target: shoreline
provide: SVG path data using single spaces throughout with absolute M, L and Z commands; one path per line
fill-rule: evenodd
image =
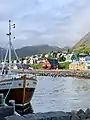
M 45 76 L 58 77 L 75 77 L 86 78 L 90 78 L 90 70 L 81 70 L 83 71 L 77 70 L 43 70 L 36 69 L 32 70 L 24 70 L 24 72 L 24 73 L 37 74 L 37 76 Z M 22 73 L 23 71 L 23 70 L 11 70 L 14 72 Z
M 77 111 L 66 112 L 62 111 L 54 111 L 42 113 L 37 113 L 29 114 L 21 116 L 16 115 L 8 116 L 7 116 L 2 119 L 0 119 L 1 120 L 90 120 L 90 109 L 88 109 L 90 108 L 86 109 L 86 111 L 84 111 L 81 109 Z

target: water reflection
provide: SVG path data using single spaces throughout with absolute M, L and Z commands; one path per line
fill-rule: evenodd
M 67 78 L 61 77 L 55 77 L 57 78 L 49 77 L 40 77 L 39 75 L 38 79 L 38 83 L 35 93 L 31 102 L 32 102 L 32 107 L 33 105 L 34 112 L 42 112 L 55 111 L 62 110 L 67 111 L 71 111 L 72 109 L 74 110 L 82 108 L 83 109 L 87 109 L 85 108 L 90 107 L 90 81 L 89 79 L 85 79 L 81 78 L 82 79 L 77 78 L 65 77 Z

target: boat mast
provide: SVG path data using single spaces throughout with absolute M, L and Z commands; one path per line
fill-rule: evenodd
M 11 74 L 11 51 L 13 47 L 13 49 L 15 54 L 17 59 L 18 59 L 18 57 L 12 44 L 11 39 L 11 29 L 12 25 L 14 29 L 15 28 L 15 24 L 11 24 L 11 20 L 9 20 L 9 33 L 5 34 L 8 35 L 9 39 L 9 44 L 8 42 L 9 45 L 5 56 L 4 63 L 2 68 L 2 72 L 3 72 L 6 60 L 8 54 L 9 52 L 9 71 Z M 15 37 L 14 36 L 14 38 L 15 38 Z
M 9 35 L 8 33 L 9 39 L 9 72 L 11 72 L 11 20 L 9 20 Z
M 15 28 L 15 24 L 11 25 L 11 20 L 9 20 L 9 33 L 7 34 L 9 37 L 9 50 L 8 48 L 9 56 L 9 72 L 11 72 L 11 53 L 12 47 L 14 51 L 15 51 L 12 44 L 11 39 L 11 34 L 12 36 L 11 31 L 11 29 L 12 25 L 14 29 Z M 14 38 L 15 38 L 15 37 L 14 36 Z M 15 52 L 15 54 L 16 54 L 16 53 Z

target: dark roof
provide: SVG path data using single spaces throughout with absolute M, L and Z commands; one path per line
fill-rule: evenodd
M 83 53 L 81 53 L 80 52 L 79 57 L 85 57 L 90 55 Z
M 59 65 L 58 60 L 54 59 L 47 59 L 51 65 L 55 66 Z
M 17 64 L 17 66 L 20 70 L 20 68 L 27 69 L 29 68 L 29 65 L 27 64 Z

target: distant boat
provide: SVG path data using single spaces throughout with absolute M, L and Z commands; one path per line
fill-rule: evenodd
M 9 100 L 15 100 L 15 104 L 17 109 L 21 109 L 26 107 L 30 102 L 34 93 L 36 86 L 37 82 L 35 73 L 34 75 L 32 75 L 24 73 L 20 74 L 16 73 L 12 73 L 11 70 L 11 49 L 14 50 L 14 52 L 17 58 L 18 59 L 17 55 L 14 49 L 11 41 L 11 20 L 9 20 L 9 33 L 7 34 L 9 37 L 9 42 L 7 51 L 5 56 L 4 63 L 2 69 L 2 71 L 0 77 L 0 93 L 3 93 L 4 95 L 4 102 L 8 104 L 9 102 Z M 8 69 L 10 70 L 4 69 L 6 62 L 6 60 L 9 53 L 9 64 Z M 15 23 L 14 26 L 15 28 Z

